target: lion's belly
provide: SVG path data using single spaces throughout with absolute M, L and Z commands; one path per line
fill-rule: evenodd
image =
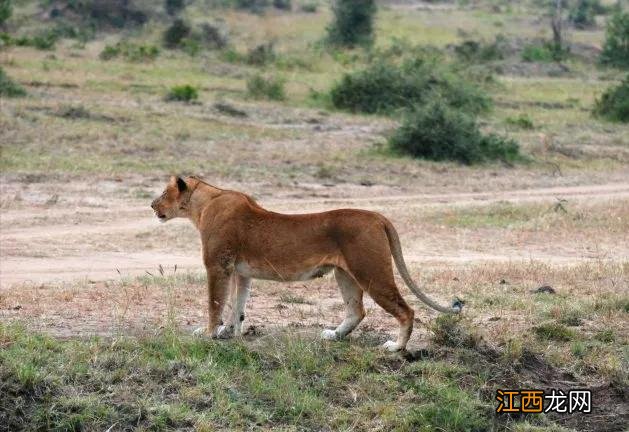
M 293 266 L 287 267 L 273 266 L 272 263 L 258 264 L 260 263 L 252 264 L 243 260 L 236 263 L 235 269 L 238 274 L 245 277 L 260 279 L 280 281 L 302 281 L 309 280 L 320 277 L 330 272 L 335 266 L 331 264 L 316 265 L 312 266 L 305 265 L 299 269 Z

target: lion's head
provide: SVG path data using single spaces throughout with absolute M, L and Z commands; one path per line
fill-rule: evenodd
M 151 207 L 160 221 L 165 222 L 173 218 L 187 216 L 185 204 L 185 201 L 188 197 L 188 186 L 185 180 L 178 176 L 172 176 L 163 193 L 151 203 Z

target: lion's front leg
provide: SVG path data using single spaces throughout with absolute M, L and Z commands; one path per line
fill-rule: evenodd
M 235 283 L 232 300 L 232 314 L 231 314 L 234 331 L 234 336 L 242 336 L 242 327 L 245 316 L 245 307 L 249 296 L 251 284 L 251 278 L 249 278 L 237 275 L 235 279 Z
M 226 300 L 228 293 L 231 277 L 223 268 L 218 268 L 212 267 L 207 269 L 208 285 L 208 313 L 209 317 L 207 330 L 209 335 L 214 338 L 219 337 L 224 337 L 224 327 L 221 319 Z

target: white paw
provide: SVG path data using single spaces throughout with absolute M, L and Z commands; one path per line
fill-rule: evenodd
M 230 338 L 234 335 L 234 330 L 233 326 L 229 326 L 221 325 L 222 326 L 218 326 L 215 332 L 216 336 L 214 337 L 221 339 L 225 339 Z
M 206 331 L 206 327 L 198 327 L 192 332 L 193 336 L 200 336 L 204 335 Z
M 321 338 L 325 340 L 338 340 L 338 336 L 335 330 L 334 330 L 324 329 L 321 334 Z
M 393 341 L 388 341 L 384 343 L 382 347 L 387 350 L 391 352 L 395 352 L 400 350 L 401 349 L 397 343 Z

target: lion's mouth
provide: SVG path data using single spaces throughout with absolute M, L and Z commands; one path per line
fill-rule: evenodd
M 167 217 L 165 214 L 157 213 L 156 214 L 157 218 L 161 220 L 161 221 L 165 221 Z

